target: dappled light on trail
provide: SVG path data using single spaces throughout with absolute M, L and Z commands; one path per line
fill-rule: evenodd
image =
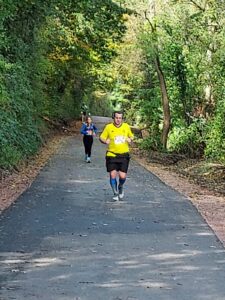
M 172 300 L 176 299 L 183 300 L 224 300 L 225 252 L 223 247 L 197 211 L 187 199 L 164 184 L 160 180 L 132 160 L 125 188 L 125 201 L 112 202 L 108 177 L 104 168 L 104 157 L 105 149 L 96 139 L 94 147 L 92 164 L 83 163 L 82 146 L 80 139 L 72 137 L 68 142 L 43 170 L 27 192 L 8 210 L 3 213 L 0 218 L 1 237 L 0 242 L 0 299 L 4 299 L 82 300 L 99 299 L 120 300 Z

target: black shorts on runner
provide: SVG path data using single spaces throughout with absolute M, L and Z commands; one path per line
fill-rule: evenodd
M 110 172 L 114 170 L 119 171 L 126 173 L 127 173 L 128 170 L 130 157 L 129 154 L 124 154 L 126 155 L 121 155 L 114 157 L 112 157 L 106 156 L 106 164 L 107 172 Z

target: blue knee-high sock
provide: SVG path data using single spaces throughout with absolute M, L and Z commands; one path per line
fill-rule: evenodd
M 120 178 L 119 181 L 119 186 L 123 186 L 124 182 L 125 184 L 126 178 L 123 178 L 125 179 Z
M 111 178 L 110 176 L 110 184 L 115 195 L 117 192 L 117 182 L 116 178 Z

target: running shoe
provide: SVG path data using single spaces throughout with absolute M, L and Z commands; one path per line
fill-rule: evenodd
M 112 201 L 119 201 L 119 195 L 117 194 L 115 194 L 112 199 L 114 200 Z

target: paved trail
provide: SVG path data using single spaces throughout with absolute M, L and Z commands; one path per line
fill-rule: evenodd
M 220 243 L 190 202 L 178 193 L 163 184 L 160 180 L 132 160 L 125 191 L 126 195 L 124 203 L 111 203 L 111 192 L 104 164 L 105 147 L 95 140 L 93 152 L 93 162 L 87 165 L 83 160 L 83 147 L 81 137 L 69 137 L 59 151 L 49 162 L 32 185 L 18 200 L 15 204 L 0 216 L 0 300 L 16 299 L 71 300 L 215 300 L 225 300 L 225 252 Z

